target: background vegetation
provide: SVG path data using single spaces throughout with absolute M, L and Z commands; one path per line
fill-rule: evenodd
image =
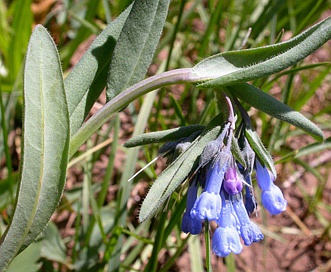
M 160 130 L 187 124 L 205 123 L 220 111 L 213 90 L 201 91 L 191 86 L 179 85 L 155 91 L 136 101 L 112 120 L 101 128 L 70 161 L 66 189 L 56 212 L 42 236 L 12 263 L 10 271 L 113 271 L 204 271 L 204 253 L 203 237 L 184 236 L 180 229 L 180 219 L 185 207 L 185 194 L 180 190 L 168 201 L 166 210 L 147 223 L 140 224 L 137 219 L 140 204 L 151 183 L 165 166 L 165 161 L 158 160 L 155 167 L 150 167 L 131 182 L 127 182 L 134 172 L 157 156 L 158 146 L 127 150 L 122 147 L 123 142 L 134 133 Z M 283 190 L 289 204 L 286 213 L 272 218 L 261 209 L 256 220 L 266 237 L 263 243 L 245 248 L 241 255 L 228 257 L 224 259 L 213 257 L 214 271 L 310 271 L 314 269 L 328 272 L 331 268 L 331 176 L 330 172 L 331 160 L 330 144 L 331 80 L 330 73 L 331 46 L 329 42 L 298 65 L 274 76 L 255 81 L 255 85 L 307 116 L 324 130 L 327 141 L 322 144 L 316 144 L 313 139 L 287 124 L 279 122 L 253 109 L 249 113 L 263 142 L 274 157 L 279 176 L 277 182 Z M 0 235 L 4 232 L 12 214 L 17 185 L 21 143 L 22 97 L 22 67 L 28 41 L 33 27 L 39 22 L 50 31 L 58 46 L 64 71 L 69 71 L 77 62 L 95 36 L 131 3 L 127 0 L 62 0 L 16 0 L 10 1 L 0 0 L 0 109 L 1 124 L 0 143 Z M 171 4 L 164 31 L 153 62 L 148 72 L 149 75 L 176 68 L 190 67 L 207 56 L 220 52 L 243 48 L 250 48 L 285 40 L 301 32 L 309 26 L 330 15 L 331 1 L 317 1 L 281 0 L 277 1 L 237 0 L 222 1 L 212 0 L 173 0 Z M 96 111 L 105 100 L 104 93 L 91 111 Z M 126 203 L 127 209 L 121 208 Z

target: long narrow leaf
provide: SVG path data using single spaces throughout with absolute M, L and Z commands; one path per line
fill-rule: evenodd
M 93 42 L 84 55 L 65 80 L 65 87 L 68 103 L 68 107 L 70 118 L 70 122 L 71 134 L 74 134 L 83 122 L 94 103 L 99 96 L 106 85 L 108 70 L 113 51 L 117 40 L 122 30 L 124 24 L 131 9 L 131 5 L 113 22 L 106 27 Z
M 252 148 L 256 154 L 262 164 L 266 165 L 271 171 L 276 179 L 277 174 L 272 157 L 264 146 L 256 132 L 249 128 L 245 130 L 245 134 Z
M 119 38 L 110 64 L 110 68 L 107 81 L 107 97 L 108 101 L 113 98 L 123 90 L 141 80 L 144 76 L 151 62 L 162 31 L 167 14 L 170 0 L 156 0 L 152 1 L 148 0 L 136 0 L 133 5 L 132 9 L 124 26 L 121 34 Z
M 128 148 L 143 145 L 155 143 L 159 143 L 178 140 L 178 139 L 189 136 L 193 133 L 198 132 L 202 132 L 205 127 L 206 126 L 198 125 L 188 125 L 190 126 L 185 126 L 166 130 L 153 132 L 138 135 L 134 137 L 133 137 L 124 143 L 124 146 Z
M 1 239 L 0 248 L 0 271 L 4 271 L 9 264 L 22 247 L 28 246 L 46 226 L 58 203 L 64 187 L 69 145 L 69 121 L 61 67 L 55 44 L 46 30 L 41 26 L 37 26 L 31 37 L 27 53 L 24 77 L 24 114 L 22 160 L 20 174 L 21 178 L 15 210 L 10 225 Z
M 317 126 L 308 119 L 298 112 L 269 95 L 265 93 L 259 89 L 249 84 L 243 83 L 245 84 L 239 84 L 233 85 L 228 87 L 231 93 L 233 93 L 238 97 L 246 102 L 252 106 L 276 118 L 289 123 L 301 129 L 319 141 L 323 141 L 324 138 L 323 133 Z
M 194 67 L 194 71 L 198 77 L 205 78 L 205 80 L 198 84 L 198 88 L 216 87 L 238 83 L 245 82 L 270 75 L 280 71 L 302 60 L 321 46 L 331 38 L 331 17 L 328 18 L 313 26 L 297 36 L 285 42 L 258 48 L 226 52 L 208 58 L 200 62 Z

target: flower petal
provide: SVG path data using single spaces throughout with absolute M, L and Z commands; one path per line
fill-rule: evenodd
M 280 188 L 275 185 L 272 185 L 270 189 L 266 191 L 262 191 L 261 199 L 263 205 L 272 215 L 276 215 L 286 210 L 287 202 L 284 198 Z
M 217 220 L 219 218 L 221 209 L 221 198 L 219 194 L 216 194 L 207 192 L 203 192 L 196 201 L 191 211 L 191 217 L 201 220 L 203 220 L 208 219 L 209 221 L 213 220 Z

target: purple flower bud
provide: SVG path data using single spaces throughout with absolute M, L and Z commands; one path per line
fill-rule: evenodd
M 262 191 L 261 199 L 263 205 L 272 215 L 276 215 L 286 210 L 287 202 L 284 198 L 283 195 L 281 191 L 277 186 L 273 184 L 269 189 L 270 190 Z
M 256 158 L 256 177 L 258 184 L 262 191 L 270 190 L 268 189 L 272 186 L 274 178 L 273 175 L 270 175 L 268 169 L 264 166 L 262 166 L 260 162 Z
M 238 254 L 242 251 L 243 247 L 241 243 L 240 244 L 240 239 L 238 233 L 235 228 L 225 227 L 227 228 L 218 227 L 220 228 L 217 228 L 213 235 L 212 242 L 212 248 L 214 252 L 217 256 L 224 257 L 228 256 L 231 252 Z
M 238 176 L 237 175 L 236 168 L 234 167 L 229 167 L 226 173 L 225 172 L 224 188 L 226 192 L 230 195 L 235 195 L 241 192 L 243 186 L 242 182 Z
M 253 242 L 257 242 L 263 239 L 264 237 L 257 225 L 250 221 L 246 210 L 241 197 L 238 199 L 233 199 L 233 203 L 232 204 L 240 225 L 240 233 L 245 245 L 248 246 Z
M 200 233 L 202 228 L 202 224 L 201 220 L 197 220 L 196 218 L 192 218 L 190 214 L 191 211 L 197 198 L 197 185 L 194 179 L 193 181 L 189 187 L 187 195 L 186 210 L 183 216 L 182 221 L 181 230 L 185 233 L 198 234 Z

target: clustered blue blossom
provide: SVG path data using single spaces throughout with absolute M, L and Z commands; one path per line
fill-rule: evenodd
M 221 134 L 217 138 L 206 145 L 200 157 L 198 168 L 191 180 L 189 185 L 187 197 L 186 210 L 183 216 L 181 228 L 184 233 L 198 234 L 201 232 L 203 222 L 207 220 L 217 222 L 217 227 L 212 238 L 212 248 L 214 253 L 221 257 L 227 257 L 231 252 L 238 254 L 242 251 L 243 247 L 239 238 L 243 240 L 244 245 L 249 246 L 254 242 L 258 242 L 264 239 L 264 237 L 258 226 L 250 220 L 249 216 L 256 211 L 257 203 L 254 196 L 251 177 L 253 170 L 255 170 L 257 183 L 261 190 L 261 200 L 264 207 L 273 215 L 277 215 L 286 209 L 287 203 L 280 189 L 274 183 L 274 176 L 259 159 L 255 154 L 245 137 L 241 135 L 241 152 L 245 158 L 246 166 L 244 167 L 237 161 L 231 152 L 231 142 L 233 138 L 234 126 L 233 118 L 225 124 Z M 199 193 L 200 186 L 203 190 Z

